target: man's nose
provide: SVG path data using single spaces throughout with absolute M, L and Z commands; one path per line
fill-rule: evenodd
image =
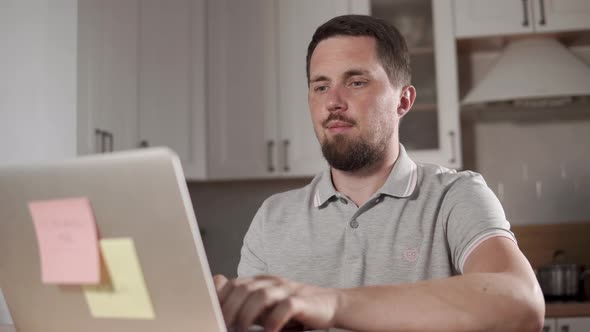
M 329 112 L 346 111 L 347 109 L 347 104 L 346 99 L 341 88 L 339 87 L 334 87 L 328 91 L 328 95 L 326 99 L 326 107 Z

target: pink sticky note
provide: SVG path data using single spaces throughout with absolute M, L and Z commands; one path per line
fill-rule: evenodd
M 42 281 L 48 284 L 96 284 L 100 282 L 100 261 L 98 245 L 96 224 L 88 198 L 70 198 L 65 199 L 29 202 L 29 209 L 34 223 L 40 252 Z

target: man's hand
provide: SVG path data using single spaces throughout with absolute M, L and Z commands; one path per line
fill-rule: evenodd
M 339 292 L 335 289 L 327 289 L 310 286 L 273 276 L 261 276 L 229 280 L 221 275 L 215 275 L 214 280 L 226 325 L 237 327 L 244 331 L 250 326 L 256 322 L 271 331 L 277 331 L 286 326 L 289 321 L 296 321 L 308 327 L 317 329 L 333 327 L 335 314 L 337 309 Z

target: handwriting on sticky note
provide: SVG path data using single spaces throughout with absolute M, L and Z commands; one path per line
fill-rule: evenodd
M 42 279 L 43 283 L 62 284 L 97 284 L 100 280 L 100 267 L 96 224 L 89 200 L 85 198 L 67 198 L 69 199 L 50 200 L 29 202 L 29 210 L 34 223 L 40 254 Z
M 100 318 L 143 319 L 154 319 L 155 315 L 134 244 L 131 238 L 100 239 L 100 247 L 110 280 L 110 284 L 103 284 L 95 286 L 83 286 L 86 299 L 93 317 Z

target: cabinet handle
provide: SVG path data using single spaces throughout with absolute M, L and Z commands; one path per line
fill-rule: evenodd
M 525 27 L 529 26 L 528 11 L 528 0 L 522 0 L 523 6 L 523 16 L 524 14 L 522 25 Z
M 290 168 L 288 162 L 288 149 L 290 142 L 289 140 L 285 140 L 283 141 L 284 151 L 284 171 L 290 171 Z
M 104 151 L 107 152 L 113 152 L 114 150 L 114 136 L 112 133 L 108 131 L 104 131 L 103 134 L 108 140 L 108 151 Z
M 95 153 L 103 153 L 104 151 L 104 132 L 101 130 L 97 128 L 95 130 Z
M 453 131 L 449 131 L 449 135 L 451 142 L 451 157 L 449 161 L 451 163 L 455 163 L 457 159 L 456 158 L 457 154 L 455 141 L 455 132 Z
M 541 17 L 539 23 L 540 25 L 544 25 L 546 24 L 545 7 L 544 0 L 539 0 L 540 13 Z
M 274 140 L 269 140 L 267 143 L 267 168 L 269 172 L 274 172 L 275 170 L 273 163 L 273 160 Z
M 569 332 L 570 330 L 569 325 L 562 325 L 561 328 L 561 332 Z
M 141 140 L 139 144 L 140 149 L 141 148 L 145 148 L 149 147 L 149 142 L 146 140 Z
M 108 132 L 103 130 L 102 132 L 101 130 L 101 153 L 105 153 L 108 152 L 107 145 L 108 136 Z

